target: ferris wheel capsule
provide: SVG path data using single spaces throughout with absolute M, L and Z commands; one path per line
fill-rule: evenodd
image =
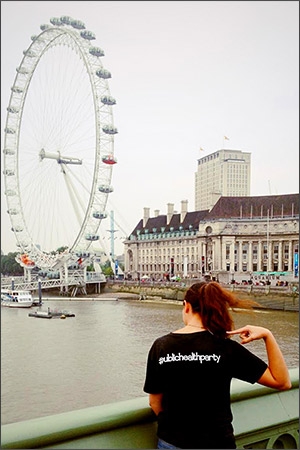
M 4 131 L 6 132 L 4 133 L 11 134 L 15 134 L 16 132 L 16 130 L 10 127 L 6 127 Z
M 29 256 L 27 254 L 23 254 L 18 258 L 20 263 L 21 263 L 21 265 L 33 267 L 35 266 L 35 262 L 29 258 Z
M 7 213 L 11 215 L 16 215 L 20 212 L 15 208 L 10 208 L 12 209 L 7 210 Z
M 113 192 L 113 186 L 107 185 L 99 185 L 98 188 L 99 191 L 105 193 L 109 193 Z
M 92 40 L 96 39 L 96 37 L 94 33 L 90 31 L 86 30 L 82 31 L 81 30 L 80 36 L 81 34 L 81 37 L 87 40 Z
M 112 155 L 107 155 L 102 157 L 102 160 L 105 164 L 112 165 L 117 163 L 117 159 Z
M 116 100 L 113 97 L 109 96 L 106 95 L 106 96 L 101 97 L 101 101 L 103 104 L 110 105 L 114 105 L 116 104 Z
M 20 94 L 24 92 L 24 88 L 16 86 L 12 86 L 11 90 L 15 93 Z
M 9 106 L 7 109 L 7 111 L 12 113 L 15 114 L 19 113 L 19 108 L 13 106 Z
M 40 24 L 40 28 L 43 32 L 44 31 L 48 29 L 52 27 L 48 24 L 42 24 L 41 26 Z
M 110 125 L 106 125 L 102 127 L 102 130 L 107 134 L 117 134 L 118 132 L 117 128 L 113 127 L 115 126 Z
M 11 169 L 5 169 L 4 171 L 3 169 L 3 174 L 7 176 L 13 176 L 15 175 L 15 171 Z
M 34 58 L 38 55 L 35 52 L 29 49 L 23 51 L 24 56 L 26 56 L 30 58 Z
M 12 189 L 8 189 L 5 191 L 5 195 L 8 197 L 13 197 L 17 195 L 16 191 Z
M 11 155 L 11 156 L 15 155 L 15 150 L 9 148 L 5 148 L 4 150 L 3 148 L 3 153 L 6 155 Z
M 93 234 L 88 234 L 85 236 L 86 240 L 91 241 L 95 241 L 99 240 L 99 235 Z
M 103 219 L 107 218 L 107 214 L 106 212 L 96 211 L 93 213 L 93 217 L 97 219 Z
M 53 17 L 51 18 L 50 19 L 51 24 L 55 26 L 59 26 L 63 25 L 63 23 L 60 18 Z
M 11 230 L 15 232 L 19 233 L 23 231 L 23 228 L 20 226 L 15 226 L 17 227 L 12 227 Z
M 30 73 L 29 69 L 28 69 L 24 67 L 19 67 L 15 69 L 17 70 L 16 71 L 21 74 L 28 75 Z
M 78 20 L 75 20 L 71 21 L 71 26 L 76 29 L 83 30 L 81 29 L 85 29 L 85 25 L 82 21 Z
M 96 75 L 100 78 L 106 79 L 111 78 L 111 73 L 106 69 L 102 68 L 96 71 Z
M 104 52 L 101 48 L 97 47 L 92 47 L 89 49 L 89 53 L 93 55 L 93 56 L 100 57 L 104 56 Z
M 70 25 L 73 20 L 70 16 L 61 16 L 60 19 L 63 24 Z

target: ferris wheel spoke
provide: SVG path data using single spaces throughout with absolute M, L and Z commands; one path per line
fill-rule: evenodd
M 86 209 L 86 205 L 83 203 L 82 198 L 76 188 L 69 175 L 69 172 L 67 168 L 63 163 L 62 166 L 62 170 L 67 188 L 70 198 L 72 204 L 77 218 L 79 226 L 81 226 L 83 221 L 83 216 Z M 80 212 L 78 206 L 80 206 L 81 210 Z

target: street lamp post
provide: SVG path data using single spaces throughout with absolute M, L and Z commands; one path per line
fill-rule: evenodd
M 39 305 L 43 304 L 42 303 L 42 291 L 41 284 L 41 280 L 39 277 L 38 282 L 38 291 L 39 301 Z
M 231 274 L 232 275 L 231 284 L 234 284 L 235 280 L 234 279 L 234 271 L 232 271 Z

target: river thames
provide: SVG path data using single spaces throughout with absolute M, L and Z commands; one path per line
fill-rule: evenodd
M 71 311 L 76 316 L 64 319 L 54 318 L 48 320 L 29 317 L 28 313 L 36 309 L 1 308 L 1 423 L 6 424 L 98 405 L 144 396 L 143 387 L 147 355 L 152 342 L 158 337 L 182 326 L 181 311 L 182 305 L 172 303 L 155 303 L 129 299 L 109 299 L 103 294 L 96 300 L 46 300 L 41 309 L 49 307 Z M 241 312 L 233 313 L 236 328 L 249 323 L 267 327 L 273 332 L 282 350 L 289 368 L 299 367 L 299 313 L 286 311 L 257 310 L 252 314 Z M 263 341 L 257 341 L 248 345 L 249 349 L 267 361 Z

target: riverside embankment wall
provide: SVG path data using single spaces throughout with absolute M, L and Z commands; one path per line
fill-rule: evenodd
M 265 286 L 257 286 L 249 285 L 245 286 L 237 285 L 225 285 L 225 288 L 235 293 L 240 299 L 248 299 L 250 298 L 258 302 L 262 307 L 272 309 L 295 311 L 299 311 L 299 295 L 298 290 L 292 290 L 288 288 Z M 159 298 L 167 300 L 183 301 L 187 287 L 181 284 L 167 285 L 160 285 L 148 283 L 133 284 L 129 282 L 115 282 L 109 281 L 106 285 L 103 292 L 116 292 L 131 294 L 134 296 L 138 295 L 141 300 L 149 298 Z

